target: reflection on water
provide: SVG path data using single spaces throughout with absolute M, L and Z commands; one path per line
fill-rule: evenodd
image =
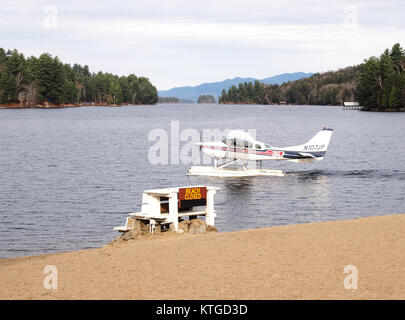
M 307 171 L 299 172 L 293 173 L 295 172 L 290 172 L 289 175 L 295 175 L 300 180 L 319 180 L 326 177 L 326 175 L 324 175 L 322 171 L 318 170 L 314 170 L 312 171 Z
M 405 147 L 403 128 L 405 114 L 379 114 L 343 111 L 334 107 L 256 106 L 234 106 L 208 105 L 203 107 L 199 105 L 159 105 L 115 108 L 81 108 L 46 110 L 0 110 L 0 161 L 2 168 L 0 175 L 0 257 L 25 255 L 102 246 L 118 235 L 111 228 L 122 224 L 128 212 L 140 210 L 142 190 L 187 185 L 212 185 L 221 188 L 216 195 L 216 225 L 221 232 L 276 225 L 352 218 L 380 214 L 401 213 L 404 207 L 405 173 Z M 169 130 L 171 120 L 179 120 L 180 130 L 187 128 L 207 129 L 220 128 L 256 129 L 256 139 L 278 146 L 294 145 L 305 142 L 325 124 L 335 130 L 324 161 L 307 164 L 287 163 L 283 161 L 264 163 L 264 168 L 285 170 L 288 174 L 284 177 L 217 178 L 186 176 L 188 165 L 150 165 L 147 156 L 149 147 L 154 144 L 148 141 L 148 131 L 157 128 Z
M 254 187 L 254 182 L 252 178 L 247 177 L 245 178 L 232 178 L 226 179 L 222 182 L 224 186 L 224 190 L 226 191 L 228 195 L 240 196 L 245 197 L 249 195 L 253 185 Z
M 221 231 L 229 231 L 237 229 L 243 229 L 283 224 L 288 224 L 290 220 L 307 221 L 305 217 L 312 217 L 307 220 L 319 220 L 321 211 L 331 207 L 331 197 L 329 181 L 329 177 L 324 175 L 320 172 L 297 172 L 288 174 L 284 177 L 255 177 L 223 179 L 220 184 L 221 190 L 218 194 L 217 205 L 217 211 L 221 212 L 217 224 Z

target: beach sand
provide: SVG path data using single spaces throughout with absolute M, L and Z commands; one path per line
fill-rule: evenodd
M 148 238 L 118 243 L 100 248 L 63 253 L 20 258 L 0 259 L 0 299 L 405 299 L 405 215 L 388 215 L 344 221 L 337 221 L 273 227 L 227 233 L 211 233 L 200 235 L 184 234 L 158 235 Z M 44 289 L 44 280 L 47 275 L 43 273 L 46 265 L 56 265 L 58 273 L 57 289 Z M 344 289 L 344 278 L 353 274 L 343 272 L 346 265 L 356 266 L 358 273 L 358 289 Z

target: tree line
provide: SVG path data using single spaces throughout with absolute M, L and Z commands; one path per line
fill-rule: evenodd
M 358 80 L 357 93 L 358 99 L 361 105 L 367 110 L 383 110 L 390 109 L 397 110 L 405 108 L 405 56 L 403 48 L 398 43 L 393 46 L 391 50 L 387 49 L 378 57 L 373 56 L 365 60 L 361 67 L 361 72 Z
M 77 104 L 84 103 L 105 104 L 155 104 L 158 100 L 157 90 L 147 78 L 134 75 L 122 76 L 101 72 L 91 73 L 87 65 L 74 64 L 73 66 L 61 62 L 57 56 L 53 57 L 47 53 L 41 54 L 38 58 L 33 56 L 27 58 L 15 49 L 6 51 L 0 47 L 0 103 L 4 104 L 18 102 L 22 106 L 32 107 L 45 102 L 56 104 Z
M 277 84 L 269 85 L 264 84 L 258 81 L 241 83 L 237 87 L 234 85 L 227 90 L 223 90 L 219 100 L 220 103 L 262 104 L 289 104 L 338 105 L 343 105 L 343 101 L 353 101 L 355 94 L 356 82 L 359 72 L 359 67 L 355 66 L 342 69 L 336 71 L 332 71 L 320 74 L 315 74 L 310 77 L 284 83 L 280 85 Z
M 405 108 L 405 60 L 404 51 L 398 42 L 390 49 L 386 49 L 380 57 L 372 57 L 365 60 L 362 64 L 320 74 L 315 74 L 310 77 L 280 84 L 266 85 L 258 81 L 241 83 L 237 86 L 232 86 L 227 90 L 223 90 L 219 99 L 219 103 L 262 104 L 294 104 L 301 105 L 305 104 L 322 105 L 342 105 L 346 101 L 358 101 L 365 110 L 381 110 L 392 109 L 397 110 Z

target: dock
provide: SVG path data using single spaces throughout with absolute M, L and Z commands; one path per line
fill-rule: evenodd
M 343 110 L 361 110 L 362 108 L 359 104 L 359 102 L 344 102 Z

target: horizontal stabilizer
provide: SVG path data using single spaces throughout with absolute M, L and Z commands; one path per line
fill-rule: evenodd
M 313 155 L 314 154 L 308 153 L 300 152 L 299 154 L 302 156 L 307 157 L 317 158 Z

